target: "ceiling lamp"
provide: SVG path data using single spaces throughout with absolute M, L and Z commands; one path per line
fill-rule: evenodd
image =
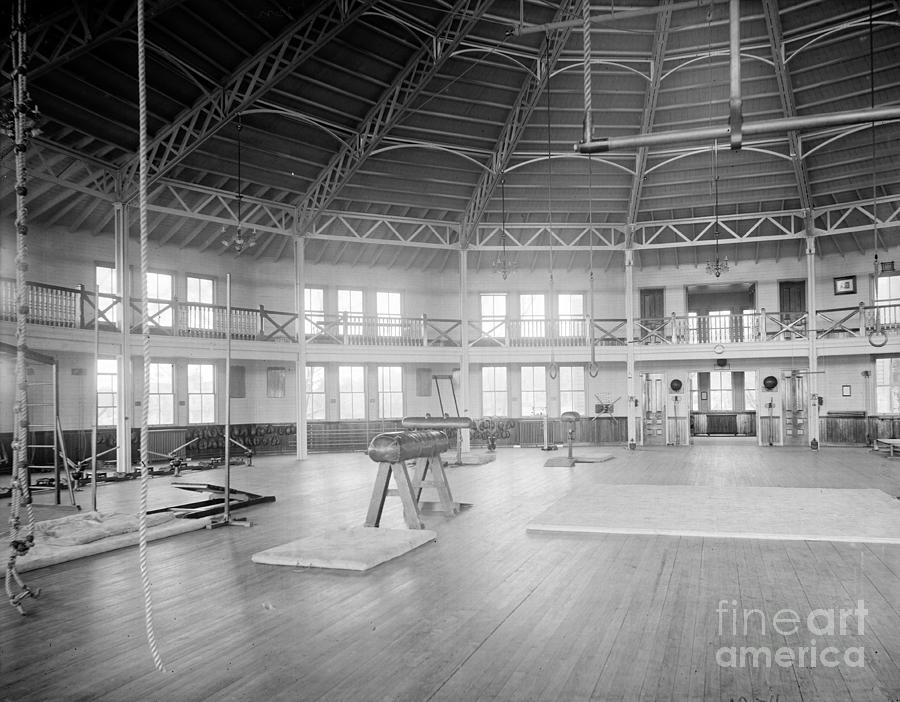
M 222 245 L 231 249 L 240 254 L 246 249 L 256 246 L 258 234 L 255 229 L 249 230 L 244 230 L 242 219 L 242 180 L 241 139 L 242 123 L 239 115 L 236 126 L 237 132 L 237 189 L 236 193 L 237 203 L 237 227 L 233 229 L 227 225 L 223 226 L 222 231 L 223 236 Z
M 729 265 L 727 257 L 720 258 L 719 245 L 719 215 L 718 211 L 719 203 L 717 153 L 718 149 L 716 140 L 713 150 L 713 175 L 714 197 L 714 215 L 715 219 L 714 224 L 715 256 L 714 260 L 707 260 L 706 270 L 707 274 L 713 275 L 718 278 L 721 274 L 729 272 Z
M 508 254 L 506 240 L 506 219 L 505 196 L 505 179 L 501 179 L 501 230 L 500 234 L 501 246 L 501 250 L 492 264 L 495 273 L 500 273 L 503 279 L 506 280 L 510 274 L 516 270 L 518 266 L 518 262 L 510 258 Z

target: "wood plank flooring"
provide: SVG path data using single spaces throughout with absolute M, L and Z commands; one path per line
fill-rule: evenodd
M 168 673 L 155 672 L 147 647 L 136 548 L 119 551 L 32 572 L 25 579 L 44 590 L 39 600 L 26 601 L 27 618 L 0 604 L 0 700 L 517 700 L 900 700 L 900 545 L 700 538 L 670 536 L 525 534 L 526 523 L 567 492 L 602 485 L 631 484 L 877 488 L 900 496 L 900 462 L 860 449 L 763 448 L 722 438 L 682 448 L 610 449 L 611 462 L 545 469 L 546 454 L 536 449 L 502 449 L 493 463 L 447 469 L 455 498 L 475 505 L 454 518 L 426 514 L 426 526 L 438 532 L 438 541 L 364 574 L 256 565 L 249 560 L 254 552 L 327 529 L 362 524 L 377 466 L 361 454 L 318 455 L 300 463 L 281 456 L 232 469 L 232 486 L 278 497 L 277 502 L 236 512 L 253 520 L 254 527 L 194 532 L 149 545 L 156 634 Z M 134 510 L 138 502 L 137 482 L 101 486 L 98 501 L 101 510 Z M 150 490 L 151 507 L 197 499 L 171 487 L 169 478 L 154 478 Z M 721 666 L 716 657 L 731 648 L 752 647 L 745 665 Z M 795 631 L 772 626 L 778 610 L 792 610 L 800 619 Z M 382 524 L 402 528 L 399 500 L 389 498 Z M 853 614 L 839 632 L 838 610 L 855 608 L 860 599 L 867 610 L 863 623 Z M 186 475 L 188 481 L 221 483 L 220 470 Z M 807 615 L 819 613 L 812 627 L 823 626 L 834 611 L 835 631 L 810 631 Z M 796 663 L 799 649 L 816 647 L 816 665 Z M 795 663 L 779 666 L 774 657 L 779 648 L 789 648 Z M 851 649 L 863 649 L 860 667 L 847 665 L 843 657 Z M 77 493 L 86 507 L 90 494 Z

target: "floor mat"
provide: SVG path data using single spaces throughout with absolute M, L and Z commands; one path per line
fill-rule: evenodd
M 880 490 L 765 487 L 727 487 L 668 485 L 618 485 L 608 484 L 579 489 L 562 498 L 528 524 L 527 532 L 540 532 L 652 534 L 741 538 L 889 543 L 900 543 L 900 501 Z
M 436 532 L 429 530 L 390 529 L 370 527 L 353 527 L 348 529 L 337 530 L 307 537 L 253 554 L 252 561 L 263 564 L 365 571 L 409 552 L 437 538 Z

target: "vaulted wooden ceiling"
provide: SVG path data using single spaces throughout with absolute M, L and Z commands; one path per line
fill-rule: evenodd
M 158 243 L 228 255 L 220 229 L 237 223 L 239 186 L 242 223 L 258 232 L 258 244 L 240 255 L 261 263 L 291 255 L 291 238 L 306 235 L 310 261 L 442 270 L 456 265 L 456 248 L 468 246 L 474 267 L 489 266 L 501 244 L 501 222 L 507 224 L 505 242 L 526 267 L 544 266 L 551 251 L 563 267 L 586 267 L 590 251 L 597 266 L 617 266 L 627 245 L 635 247 L 640 265 L 694 264 L 705 259 L 716 233 L 733 259 L 775 259 L 802 251 L 810 220 L 820 256 L 864 252 L 899 241 L 893 223 L 900 208 L 900 123 L 884 120 L 745 135 L 737 151 L 724 139 L 676 139 L 585 156 L 575 150 L 585 135 L 585 53 L 583 0 L 148 0 L 146 30 L 150 237 Z M 111 234 L 115 201 L 136 205 L 138 138 L 136 3 L 132 0 L 30 0 L 28 86 L 42 115 L 41 130 L 28 151 L 30 216 L 40 224 Z M 730 9 L 728 0 L 592 0 L 590 9 L 590 96 L 594 138 L 673 133 L 729 125 L 731 88 Z M 900 14 L 894 0 L 739 0 L 742 117 L 744 124 L 900 106 Z M 3 145 L 3 213 L 14 208 L 11 141 Z M 6 79 L 12 70 L 7 44 L 0 62 Z M 5 80 L 0 95 L 11 96 Z

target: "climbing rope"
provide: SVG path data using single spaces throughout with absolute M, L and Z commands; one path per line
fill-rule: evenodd
M 591 32 L 590 0 L 584 0 L 582 7 L 583 17 L 583 56 L 584 106 L 585 110 L 584 125 L 584 140 L 590 139 L 592 130 L 592 115 Z M 593 228 L 593 208 L 592 159 L 591 155 L 587 153 L 588 165 L 589 191 L 589 227 L 588 231 L 589 251 L 589 319 L 590 361 L 587 367 L 589 376 L 593 378 L 599 374 L 599 365 L 596 361 L 596 354 L 593 323 L 594 313 Z
M 30 589 L 20 576 L 17 569 L 17 559 L 27 553 L 34 544 L 34 515 L 27 470 L 28 419 L 26 362 L 27 358 L 26 325 L 29 312 L 25 275 L 27 268 L 27 177 L 25 154 L 38 115 L 27 91 L 27 65 L 25 19 L 26 15 L 25 0 L 18 0 L 12 19 L 11 43 L 13 74 L 12 114 L 4 118 L 5 131 L 14 141 L 16 183 L 16 379 L 14 409 L 14 426 L 12 447 L 13 459 L 9 524 L 10 548 L 5 577 L 5 588 L 9 603 L 22 614 L 26 613 L 22 605 L 22 600 L 40 595 L 40 589 Z M 24 505 L 28 522 L 23 530 L 21 520 L 21 510 Z
M 548 215 L 549 251 L 549 284 L 550 304 L 553 305 L 554 295 L 554 279 L 553 272 L 554 266 L 553 233 L 552 180 L 551 143 L 551 76 L 550 53 L 550 35 L 549 31 L 546 35 L 545 69 L 547 84 L 546 120 L 547 126 L 547 193 Z M 554 344 L 550 345 L 550 363 L 548 367 L 548 374 L 551 379 L 556 379 L 559 372 L 559 365 L 555 362 Z
M 164 669 L 156 641 L 153 621 L 152 590 L 148 564 L 147 531 L 147 503 L 150 473 L 149 468 L 149 417 L 150 347 L 148 291 L 149 255 L 147 217 L 147 118 L 144 17 L 143 0 L 137 0 L 138 65 L 139 81 L 139 201 L 140 236 L 140 263 L 142 298 L 143 384 L 142 411 L 140 431 L 140 462 L 141 466 L 140 503 L 138 516 L 139 536 L 139 566 L 144 600 L 145 622 L 148 643 L 155 667 L 162 673 Z
M 871 346 L 878 348 L 885 346 L 888 340 L 887 334 L 882 327 L 880 319 L 880 312 L 878 304 L 878 287 L 880 272 L 878 253 L 877 206 L 877 177 L 875 161 L 876 154 L 875 123 L 873 120 L 871 127 L 872 198 L 873 206 L 872 220 L 873 232 L 874 272 L 873 288 L 875 297 L 874 304 L 874 323 L 872 331 L 868 333 L 867 339 Z M 869 6 L 869 24 L 868 28 L 869 52 L 870 109 L 874 110 L 875 104 L 874 40 L 873 25 L 873 9 L 871 0 Z

